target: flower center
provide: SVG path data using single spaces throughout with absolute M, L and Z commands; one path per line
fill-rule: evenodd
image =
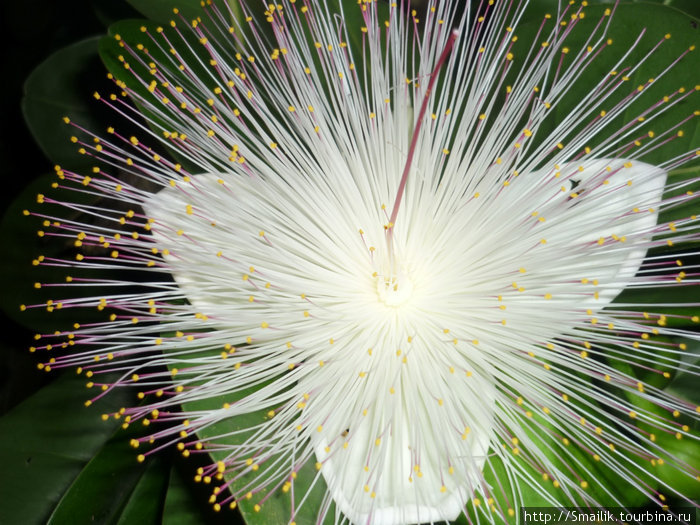
M 413 285 L 404 272 L 400 272 L 389 276 L 377 276 L 377 293 L 380 301 L 389 307 L 399 307 L 408 301 L 412 295 L 413 289 Z

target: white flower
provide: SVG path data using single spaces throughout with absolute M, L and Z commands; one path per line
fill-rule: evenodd
M 141 48 L 118 37 L 128 69 L 119 83 L 149 118 L 141 137 L 76 138 L 85 152 L 99 160 L 102 167 L 88 177 L 57 168 L 62 184 L 115 200 L 108 206 L 63 203 L 88 218 L 62 220 L 53 235 L 77 237 L 81 247 L 95 246 L 67 264 L 75 269 L 137 269 L 143 277 L 118 281 L 72 275 L 72 284 L 114 286 L 114 293 L 89 299 L 62 299 L 62 307 L 93 306 L 110 310 L 110 320 L 64 332 L 75 348 L 44 367 L 80 366 L 102 390 L 136 388 L 145 403 L 122 411 L 129 424 L 141 420 L 155 430 L 132 444 L 178 444 L 183 453 L 210 451 L 216 461 L 197 475 L 217 479 L 216 506 L 247 498 L 260 510 L 275 489 L 291 493 L 293 521 L 309 488 L 293 491 L 297 472 L 308 462 L 316 463 L 339 514 L 354 524 L 397 524 L 455 520 L 468 505 L 489 520 L 512 519 L 525 484 L 544 501 L 595 504 L 603 496 L 620 506 L 613 487 L 598 486 L 592 465 L 600 461 L 624 482 L 658 499 L 644 481 L 646 467 L 630 458 L 658 456 L 655 432 L 696 440 L 687 427 L 654 409 L 697 418 L 697 408 L 620 370 L 614 362 L 642 364 L 661 373 L 655 353 L 681 354 L 685 342 L 649 339 L 648 334 L 699 339 L 625 303 L 606 309 L 625 287 L 645 288 L 676 281 L 679 274 L 653 272 L 654 266 L 674 264 L 678 254 L 658 255 L 640 271 L 648 249 L 667 244 L 669 227 L 681 241 L 699 239 L 695 218 L 657 225 L 660 209 L 692 201 L 694 194 L 664 199 L 668 171 L 696 156 L 692 151 L 657 167 L 638 159 L 675 138 L 678 127 L 641 139 L 644 124 L 691 94 L 679 92 L 612 129 L 642 92 L 606 75 L 550 133 L 542 125 L 604 47 L 609 10 L 585 46 L 562 68 L 563 43 L 583 11 L 569 5 L 544 26 L 515 80 L 512 31 L 523 11 L 490 1 L 483 12 L 459 14 L 449 1 L 430 6 L 420 21 L 403 7 L 341 3 L 339 11 L 323 3 L 291 1 L 267 8 L 271 32 L 235 25 L 226 41 L 228 15 L 211 6 L 209 25 L 178 20 L 171 32 L 144 26 Z M 97 97 L 129 116 L 133 109 L 119 97 Z M 249 413 L 261 416 L 237 432 L 227 424 Z M 679 476 L 697 476 L 696 467 L 672 460 Z M 148 146 L 165 143 L 185 167 Z M 496 483 L 484 473 L 498 465 L 506 470 Z M 346 24 L 351 12 L 364 18 L 363 29 Z M 100 381 L 105 372 L 117 372 L 118 380 Z M 329 499 L 316 513 L 328 513 Z

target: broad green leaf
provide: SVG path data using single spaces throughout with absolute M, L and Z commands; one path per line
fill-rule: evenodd
M 545 475 L 534 468 L 523 459 L 522 454 L 528 455 L 527 449 L 512 455 L 507 459 L 510 469 L 505 468 L 505 461 L 491 452 L 484 469 L 484 478 L 491 491 L 488 497 L 493 499 L 494 512 L 503 517 L 506 523 L 515 524 L 519 523 L 520 504 L 514 497 L 521 498 L 523 506 L 533 507 L 551 507 L 554 501 L 563 506 L 586 506 L 584 501 L 579 495 L 572 501 L 549 474 Z M 584 491 L 601 505 L 615 506 L 615 502 L 610 498 L 612 494 L 627 505 L 632 506 L 644 505 L 646 499 L 643 494 L 623 481 L 619 475 L 602 462 L 596 462 L 589 455 L 572 443 L 562 453 L 562 444 L 545 432 L 540 433 L 528 432 L 528 436 L 539 448 L 538 454 L 545 456 L 563 472 L 568 472 L 568 464 L 588 483 Z M 456 523 L 463 524 L 474 523 L 476 514 L 483 516 L 489 507 L 488 498 L 481 494 L 476 494 L 467 503 L 467 517 L 463 515 Z M 554 451 L 566 458 L 566 465 L 561 461 Z M 540 420 L 539 424 L 547 428 L 547 422 Z M 514 468 L 518 473 L 513 477 Z M 647 484 L 651 480 L 645 478 Z
M 172 56 L 160 46 L 164 44 L 158 39 L 160 45 L 153 42 L 150 35 L 159 36 L 160 27 L 155 22 L 139 20 L 123 20 L 109 27 L 109 36 L 102 37 L 99 42 L 99 55 L 104 65 L 118 82 L 123 82 L 132 92 L 131 100 L 140 113 L 135 116 L 136 125 L 142 127 L 130 131 L 138 134 L 140 140 L 145 140 L 154 151 L 165 154 L 180 163 L 186 170 L 196 171 L 196 166 L 176 149 L 163 144 L 163 132 L 180 131 L 172 129 L 172 118 L 163 117 L 162 111 L 173 111 L 173 102 L 163 103 L 163 97 L 151 92 L 146 84 L 153 78 L 145 62 L 157 64 L 160 70 L 172 66 Z M 184 62 L 191 66 L 190 70 L 194 77 L 211 84 L 207 92 L 200 88 L 191 90 L 192 98 L 191 105 L 206 107 L 208 99 L 215 96 L 213 91 L 217 86 L 211 79 L 210 73 L 199 65 L 199 60 L 192 50 L 203 53 L 203 47 L 187 28 L 180 33 L 176 32 L 169 25 L 162 29 L 167 38 L 178 47 Z M 189 81 L 177 70 L 170 82 L 176 85 L 187 87 Z M 122 94 L 119 89 L 110 94 Z M 152 136 L 146 137 L 150 129 Z M 152 107 L 158 108 L 157 113 Z M 185 45 L 178 45 L 184 41 Z
M 640 7 L 647 3 L 653 3 L 660 4 L 666 7 L 672 8 L 682 12 L 696 19 L 700 18 L 700 4 L 695 0 L 634 0 L 634 3 L 641 4 Z M 596 0 L 609 4 L 614 4 L 614 0 Z
M 99 403 L 86 408 L 83 403 L 90 397 L 83 378 L 69 373 L 62 376 L 20 404 L 0 419 L 0 462 L 3 466 L 3 474 L 0 478 L 0 523 L 44 524 L 64 493 L 85 466 L 113 433 L 118 423 L 112 420 L 105 422 L 100 419 L 101 413 L 115 411 L 131 401 L 127 393 L 118 391 L 107 397 Z
M 678 371 L 666 388 L 665 391 L 700 406 L 700 390 L 698 387 L 698 377 L 697 372 L 690 369 L 691 366 L 700 367 L 700 342 L 696 340 L 686 340 L 686 349 Z
M 289 520 L 291 511 L 290 494 L 279 490 L 268 499 L 262 506 L 260 511 L 256 511 L 255 506 L 267 495 L 268 489 L 255 494 L 251 500 L 240 498 L 237 505 L 247 524 L 278 523 L 284 523 Z M 261 423 L 267 418 L 265 410 L 259 412 L 236 416 L 219 422 L 198 432 L 198 436 L 203 439 L 210 438 L 229 433 L 243 431 Z M 237 400 L 253 392 L 251 390 L 227 396 L 183 404 L 183 410 L 190 411 L 219 409 L 226 402 L 233 404 Z M 306 503 L 297 519 L 298 523 L 305 523 L 304 517 L 311 521 L 315 520 L 322 499 L 325 494 L 325 482 L 320 478 L 315 488 L 322 487 L 313 491 L 314 497 Z M 298 501 L 312 484 L 314 478 L 317 474 L 313 462 L 308 462 L 298 473 L 295 482 L 295 489 Z M 251 474 L 233 481 L 232 485 L 233 491 L 245 491 L 248 483 L 255 478 Z M 243 443 L 253 432 L 243 432 L 227 438 L 226 442 L 233 444 Z M 212 460 L 221 460 L 225 458 L 225 453 L 211 452 Z M 233 473 L 232 478 L 237 474 Z
M 296 515 L 295 520 L 299 523 L 312 523 L 316 521 L 317 515 L 326 494 L 326 485 L 324 479 L 316 469 L 313 458 L 300 469 L 294 482 Z M 268 497 L 258 511 L 255 507 L 268 495 L 269 487 L 255 494 L 251 499 L 239 498 L 237 505 L 247 524 L 285 523 L 291 518 L 291 493 L 279 489 Z M 245 432 L 269 418 L 266 409 L 257 412 L 237 416 L 225 419 L 200 430 L 197 434 L 200 439 L 212 438 L 225 434 L 229 434 L 225 442 L 232 445 L 243 443 L 254 431 Z M 209 399 L 183 403 L 183 410 L 190 412 L 205 410 L 218 410 L 226 403 L 233 405 L 238 400 L 252 393 L 253 388 L 244 391 Z M 232 483 L 232 492 L 246 494 L 248 484 L 255 479 L 255 472 L 234 480 L 238 473 L 226 473 L 225 478 Z M 210 452 L 213 461 L 223 460 L 227 455 L 223 452 Z M 333 523 L 334 509 L 332 505 L 323 523 Z M 299 503 L 308 491 L 309 494 L 303 506 L 299 509 Z M 185 362 L 181 364 L 173 364 L 170 368 L 187 368 Z M 274 462 L 274 457 L 267 461 Z M 222 501 L 223 495 L 217 498 Z
M 643 431 L 653 434 L 653 444 L 648 450 L 650 457 L 645 461 L 639 458 L 638 463 L 648 470 L 650 483 L 659 483 L 650 476 L 656 477 L 668 486 L 661 491 L 666 498 L 681 495 L 690 498 L 700 498 L 700 483 L 690 472 L 700 470 L 700 443 L 691 437 L 684 436 L 681 430 L 697 433 L 697 421 L 678 412 L 673 412 L 649 401 L 642 395 L 623 390 L 620 395 L 625 398 L 642 413 L 648 414 L 666 428 L 670 426 L 671 430 L 650 424 L 637 415 L 636 424 Z M 684 353 L 679 370 L 665 387 L 663 391 L 692 403 L 700 403 L 697 387 L 697 371 L 690 371 L 689 366 L 697 367 L 700 363 L 698 356 L 700 345 L 697 341 L 685 340 Z M 640 377 L 639 371 L 630 365 L 622 362 L 614 362 L 613 367 L 632 377 Z M 678 467 L 679 464 L 691 467 Z
M 131 494 L 119 517 L 117 525 L 137 525 L 154 523 L 160 523 L 163 512 L 168 486 L 170 474 L 170 465 L 165 456 L 159 456 L 150 459 L 143 474 Z
M 99 116 L 101 112 L 91 94 L 104 83 L 104 77 L 97 53 L 98 37 L 93 37 L 68 46 L 54 53 L 35 69 L 25 82 L 22 108 L 26 122 L 35 139 L 45 154 L 54 163 L 75 169 L 88 167 L 95 163 L 90 158 L 79 154 L 76 145 L 69 140 L 76 133 L 73 127 L 65 124 L 62 118 L 67 117 L 85 128 L 96 130 L 106 127 Z
M 145 465 L 136 462 L 136 452 L 129 445 L 127 433 L 117 431 L 112 437 L 81 471 L 79 475 L 64 494 L 54 509 L 47 523 L 49 525 L 59 525 L 72 522 L 83 523 L 94 521 L 101 523 L 116 523 L 131 494 L 139 482 L 145 470 Z M 133 437 L 133 432 L 128 435 Z
M 700 4 L 695 0 L 656 0 L 664 5 L 680 10 L 693 17 L 696 19 L 700 19 Z M 697 25 L 693 26 L 693 27 L 697 28 Z
M 169 482 L 163 514 L 163 525 L 186 525 L 203 522 L 203 517 L 197 504 L 188 486 L 182 476 L 174 466 L 170 472 Z
M 636 341 L 638 354 L 634 359 L 630 359 L 630 349 L 627 345 L 622 346 L 611 344 L 595 344 L 594 348 L 597 356 L 606 360 L 609 365 L 631 378 L 640 381 L 645 385 L 655 388 L 664 389 L 671 383 L 681 362 L 679 355 L 687 348 L 688 338 L 653 334 L 654 326 L 650 326 L 647 332 Z M 622 398 L 626 398 L 635 404 L 641 399 L 645 408 L 652 405 L 642 393 L 611 389 L 606 382 L 606 389 L 614 392 Z
M 664 195 L 664 200 L 684 195 L 688 192 L 696 193 L 700 191 L 700 166 L 695 165 L 684 167 L 671 171 L 668 176 L 667 184 L 678 185 L 676 189 L 668 189 Z M 659 218 L 659 223 L 662 223 L 687 219 L 700 213 L 700 206 L 695 199 L 691 201 L 666 207 L 660 211 Z
M 666 388 L 675 377 L 675 373 L 680 362 L 678 353 L 681 348 L 685 348 L 689 340 L 682 338 L 648 334 L 649 338 L 641 341 L 646 352 L 653 353 L 653 360 L 645 359 L 640 356 L 635 365 L 629 364 L 629 349 L 618 349 L 614 352 L 608 352 L 608 359 L 617 361 L 621 360 L 625 367 L 622 371 L 650 386 L 657 388 Z
M 667 483 L 672 491 L 676 491 L 687 498 L 694 499 L 700 498 L 700 481 L 688 472 L 680 470 L 673 465 L 677 462 L 688 464 L 697 472 L 700 468 L 700 442 L 696 439 L 686 436 L 679 439 L 675 434 L 662 434 L 657 437 L 656 443 L 664 452 L 658 455 L 663 461 L 657 462 L 653 471 L 663 482 Z M 672 492 L 667 492 L 665 496 L 677 496 Z
M 648 4 L 656 4 L 661 5 L 667 8 L 672 8 L 696 19 L 700 18 L 700 4 L 695 0 L 626 0 L 625 4 L 635 5 L 642 11 Z M 530 0 L 525 15 L 526 20 L 540 16 L 550 12 L 554 17 L 557 11 L 557 3 L 550 0 Z M 612 8 L 617 2 L 617 0 L 588 0 L 588 4 L 592 6 L 597 5 L 601 5 Z M 479 3 L 473 1 L 472 4 Z
M 612 42 L 593 63 L 580 83 L 580 89 L 573 89 L 567 98 L 567 102 L 576 103 L 580 93 L 594 86 L 585 79 L 599 79 L 616 71 L 615 77 L 629 76 L 629 80 L 622 83 L 615 95 L 601 104 L 591 116 L 595 117 L 599 111 L 610 111 L 619 100 L 643 86 L 641 96 L 627 108 L 622 116 L 612 120 L 607 129 L 611 131 L 618 129 L 640 117 L 644 111 L 678 89 L 693 90 L 697 82 L 695 69 L 687 66 L 694 61 L 692 52 L 663 76 L 659 75 L 692 46 L 698 44 L 698 33 L 691 27 L 689 16 L 661 5 L 619 4 L 615 10 L 610 29 L 606 36 Z M 645 134 L 652 132 L 657 135 L 675 127 L 678 123 L 692 115 L 696 108 L 692 98 L 681 102 L 654 118 L 638 132 L 640 142 L 644 144 L 650 140 Z M 695 131 L 697 127 L 694 119 L 679 128 L 685 135 L 676 138 L 666 146 L 642 156 L 641 160 L 654 164 L 700 146 Z M 586 16 L 581 27 L 566 43 L 573 49 L 581 47 L 605 10 L 603 6 L 586 9 Z M 615 63 L 643 32 L 643 37 L 628 57 L 616 68 Z M 561 119 L 570 111 L 571 105 L 564 103 L 557 111 L 557 120 Z M 629 68 L 634 68 L 643 61 L 642 65 L 632 73 L 628 73 Z M 654 46 L 660 42 L 660 46 L 647 57 Z M 627 137 L 623 143 L 628 143 L 631 139 Z
M 693 67 L 694 53 L 687 51 L 698 43 L 698 32 L 692 25 L 693 19 L 680 11 L 657 4 L 621 3 L 614 10 L 612 18 L 604 16 L 605 9 L 613 9 L 608 5 L 591 5 L 583 10 L 585 18 L 567 22 L 573 27 L 561 46 L 569 51 L 561 54 L 561 76 L 577 59 L 579 51 L 591 43 L 608 41 L 604 48 L 592 47 L 595 58 L 544 120 L 535 138 L 536 143 L 547 140 L 553 149 L 559 143 L 566 145 L 591 122 L 606 125 L 602 131 L 589 138 L 585 145 L 594 149 L 591 155 L 596 155 L 595 147 L 626 125 L 633 123 L 648 109 L 669 96 L 669 101 L 659 105 L 664 112 L 655 116 L 646 115 L 643 126 L 632 136 L 620 137 L 611 142 L 621 152 L 625 146 L 640 148 L 651 141 L 650 132 L 657 138 L 670 129 L 673 139 L 668 144 L 641 155 L 639 159 L 655 165 L 700 146 L 700 133 L 695 119 L 691 118 L 695 109 L 697 74 Z M 545 20 L 543 14 L 546 10 L 542 3 L 536 3 L 528 22 L 515 28 L 517 40 L 513 47 L 514 67 L 509 76 L 511 82 L 522 68 L 522 62 L 529 52 L 535 53 L 555 26 L 556 9 L 550 10 L 553 18 Z M 598 83 L 606 77 L 611 87 L 617 81 L 626 78 L 607 99 L 600 97 L 585 113 L 576 107 L 584 97 L 594 91 Z M 581 121 L 580 126 L 548 136 L 556 125 L 575 112 Z M 618 102 L 633 93 L 640 95 L 616 118 L 611 112 Z M 549 88 L 554 71 L 537 91 L 544 102 L 550 98 Z M 534 38 L 544 22 L 543 31 L 535 43 Z M 639 43 L 633 48 L 634 41 L 641 35 Z M 676 104 L 683 96 L 682 89 L 688 97 Z M 661 73 L 675 63 L 668 72 Z M 640 145 L 632 145 L 636 138 Z M 607 31 L 601 30 L 609 23 Z
M 671 393 L 696 404 L 700 405 L 700 390 L 697 385 L 698 381 L 698 375 L 687 371 L 681 370 L 670 384 L 666 390 Z M 700 360 L 698 360 L 695 365 L 700 366 Z
M 700 326 L 700 321 L 698 317 L 697 294 L 693 286 L 680 284 L 676 286 L 661 287 L 650 289 L 643 289 L 627 288 L 616 298 L 614 303 L 608 308 L 612 310 L 631 311 L 647 313 L 651 321 L 671 327 L 682 326 Z
M 184 21 L 189 22 L 196 19 L 205 21 L 209 18 L 212 9 L 217 9 L 224 20 L 238 20 L 243 22 L 248 14 L 253 17 L 260 23 L 260 27 L 264 30 L 265 13 L 266 7 L 263 3 L 222 0 L 211 0 L 213 5 L 203 8 L 201 0 L 127 0 L 128 3 L 150 21 L 167 26 L 172 21 L 180 22 Z
M 201 15 L 203 11 L 200 0 L 126 0 L 130 5 L 141 13 L 145 17 L 153 21 L 165 24 L 172 20 L 175 16 L 173 9 L 177 8 L 186 19 L 191 19 Z
M 241 525 L 245 523 L 239 515 L 227 510 L 216 513 L 208 509 L 203 508 L 203 503 L 206 503 L 207 496 L 194 490 L 191 485 L 183 475 L 180 468 L 173 466 L 170 471 L 166 498 L 162 518 L 162 525 L 213 525 L 217 524 L 236 525 Z

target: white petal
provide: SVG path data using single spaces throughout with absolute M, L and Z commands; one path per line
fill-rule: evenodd
M 470 479 L 456 479 L 437 467 L 441 462 L 441 437 L 424 435 L 420 478 L 413 469 L 415 460 L 409 440 L 410 431 L 404 418 L 402 427 L 392 429 L 391 436 L 384 438 L 390 441 L 382 461 L 381 474 L 374 485 L 364 487 L 368 474 L 362 467 L 375 444 L 374 438 L 369 432 L 369 424 L 361 424 L 348 442 L 348 448 L 337 451 L 335 456 L 325 452 L 329 442 L 324 435 L 315 440 L 315 449 L 318 460 L 323 462 L 321 470 L 333 498 L 341 511 L 353 524 L 395 525 L 453 520 L 459 516 L 478 483 L 476 474 Z M 489 431 L 480 428 L 470 435 L 468 446 L 463 453 L 470 458 L 461 457 L 459 463 L 473 463 L 472 472 L 478 473 L 483 466 L 489 446 Z M 371 498 L 369 491 L 377 493 Z
M 661 168 L 634 161 L 595 159 L 519 175 L 507 189 L 467 204 L 461 217 L 445 212 L 436 214 L 430 226 L 439 229 L 441 220 L 450 224 L 449 257 L 439 257 L 430 269 L 421 269 L 425 255 L 446 253 L 430 245 L 437 237 L 397 230 L 398 245 L 405 246 L 414 290 L 402 309 L 403 323 L 396 337 L 405 338 L 409 324 L 426 341 L 414 355 L 426 360 L 422 369 L 428 378 L 441 378 L 433 361 L 451 343 L 432 335 L 432 325 L 451 328 L 455 338 L 465 341 L 482 340 L 485 348 L 501 349 L 537 345 L 578 324 L 582 311 L 603 309 L 632 281 L 642 262 L 658 217 L 657 211 L 667 175 Z M 267 264 L 266 271 L 295 286 L 264 315 L 277 317 L 280 323 L 299 307 L 299 292 L 315 286 L 326 318 L 323 329 L 330 334 L 347 331 L 348 315 L 358 315 L 348 343 L 343 371 L 353 371 L 356 351 L 378 344 L 378 352 L 392 354 L 398 346 L 379 327 L 370 332 L 362 323 L 381 323 L 377 313 L 392 307 L 370 276 L 366 250 L 355 228 L 373 223 L 371 210 L 348 206 L 330 228 L 315 230 L 316 222 L 307 222 L 307 203 L 331 203 L 319 185 L 300 190 L 306 202 L 299 202 L 297 191 L 250 179 L 228 180 L 224 187 L 213 174 L 192 177 L 192 182 L 163 190 L 144 203 L 146 214 L 154 219 L 152 230 L 157 246 L 171 250 L 164 258 L 184 296 L 202 312 L 231 312 L 228 324 L 235 331 L 260 324 L 262 310 L 241 308 L 249 293 L 239 280 L 249 264 Z M 456 519 L 480 483 L 480 474 L 494 433 L 497 392 L 487 393 L 494 381 L 484 378 L 477 390 L 456 390 L 448 383 L 435 382 L 442 395 L 460 394 L 463 404 L 456 413 L 467 415 L 473 431 L 463 442 L 457 432 L 445 432 L 447 416 L 436 414 L 423 402 L 415 384 L 396 394 L 402 408 L 389 410 L 381 403 L 386 381 L 366 390 L 362 401 L 373 402 L 366 418 L 345 421 L 327 401 L 315 414 L 324 431 L 310 435 L 327 486 L 340 511 L 353 523 L 387 525 Z M 297 333 L 298 325 L 289 320 L 287 335 L 307 350 L 307 361 L 340 359 L 338 354 L 325 355 L 312 329 Z M 319 398 L 338 399 L 338 388 L 327 375 L 328 366 L 298 389 L 304 392 L 327 390 Z M 468 346 L 449 358 L 476 365 L 489 357 Z M 274 250 L 257 237 L 258 229 L 280 228 Z M 598 282 L 595 294 L 573 283 L 582 276 Z M 506 297 L 507 309 L 499 310 L 494 298 L 504 289 L 512 292 Z M 452 476 L 446 476 L 445 457 L 461 462 Z M 337 446 L 346 422 L 350 428 L 346 447 Z M 414 474 L 416 445 L 421 457 L 421 478 Z M 406 213 L 424 221 L 425 210 L 408 208 Z M 514 278 L 524 283 L 525 292 L 520 294 L 510 286 Z M 373 333 L 377 340 L 365 346 L 358 341 Z M 230 256 L 224 263 L 212 254 L 223 250 Z M 384 372 L 390 367 L 374 362 L 372 370 Z M 310 215 L 323 218 L 327 209 L 315 209 Z M 422 201 L 426 206 L 440 197 L 433 194 Z M 207 212 L 221 222 L 214 226 L 207 220 Z M 308 253 L 316 241 L 323 251 Z M 369 474 L 364 468 L 373 453 Z M 296 270 L 300 253 L 304 267 Z M 630 242 L 612 241 L 612 235 Z M 379 434 L 383 445 L 374 445 Z
M 623 159 L 598 159 L 582 163 L 584 169 L 579 175 L 580 184 L 575 191 L 585 190 L 588 182 L 595 178 L 596 174 L 607 173 L 607 168 L 612 168 L 614 174 L 606 178 L 607 184 L 596 184 L 590 191 L 591 197 L 610 193 L 600 203 L 613 212 L 609 215 L 625 215 L 625 217 L 602 227 L 596 231 L 587 231 L 578 241 L 595 241 L 601 238 L 610 238 L 612 235 L 634 237 L 638 240 L 635 244 L 641 244 L 652 239 L 651 232 L 657 223 L 659 205 L 662 199 L 667 176 L 665 171 L 655 166 L 638 161 L 631 161 Z M 628 286 L 639 269 L 646 255 L 646 247 L 620 250 L 618 267 L 610 266 L 607 271 L 602 271 L 601 275 L 610 285 L 601 291 L 598 308 L 612 302 L 623 289 Z M 595 214 L 604 214 L 605 210 L 590 210 Z M 587 216 L 583 215 L 580 219 L 585 222 Z
M 591 250 L 591 255 L 583 258 L 580 263 L 588 266 L 594 277 L 602 285 L 597 299 L 587 301 L 594 303 L 596 309 L 602 308 L 614 300 L 617 295 L 632 282 L 645 257 L 647 249 L 643 245 L 652 238 L 651 232 L 657 224 L 659 203 L 662 199 L 667 173 L 658 167 L 638 161 L 623 159 L 592 159 L 577 163 L 567 163 L 559 171 L 563 177 L 569 176 L 567 182 L 572 191 L 563 192 L 559 198 L 569 199 L 570 204 L 547 219 L 554 221 L 560 231 L 554 231 L 550 236 L 555 240 L 560 235 L 570 239 L 572 247 L 595 243 L 602 239 L 617 246 L 604 250 Z M 551 171 L 539 170 L 533 176 L 551 176 Z M 625 242 L 612 240 L 614 236 L 620 239 L 625 238 Z M 573 191 L 578 197 L 570 199 Z M 629 245 L 638 246 L 630 250 Z
M 196 200 L 196 195 L 201 191 L 213 196 L 222 191 L 216 176 L 211 174 L 202 174 L 190 178 L 191 182 L 174 187 L 166 187 L 149 198 L 143 205 L 145 213 L 149 218 L 154 220 L 151 229 L 156 245 L 160 247 L 161 254 L 171 268 L 171 274 L 182 292 L 189 302 L 201 310 L 208 310 L 225 303 L 225 297 L 218 302 L 216 292 L 203 287 L 208 280 L 200 278 L 199 273 L 209 274 L 217 271 L 201 261 L 202 265 L 198 266 L 199 255 L 209 254 L 221 249 L 222 239 L 214 232 L 204 227 L 204 221 L 190 215 L 187 206 Z M 232 197 L 229 205 L 235 205 L 235 201 Z M 163 253 L 165 247 L 168 251 Z

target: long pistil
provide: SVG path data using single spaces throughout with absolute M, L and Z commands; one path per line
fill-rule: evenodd
M 458 30 L 453 30 L 433 70 L 430 75 L 429 82 L 426 90 L 424 96 L 413 132 L 411 141 L 406 161 L 400 182 L 387 229 L 387 241 L 390 249 L 392 245 L 392 234 L 404 192 L 418 140 L 431 93 L 440 71 L 450 53 L 459 34 Z

